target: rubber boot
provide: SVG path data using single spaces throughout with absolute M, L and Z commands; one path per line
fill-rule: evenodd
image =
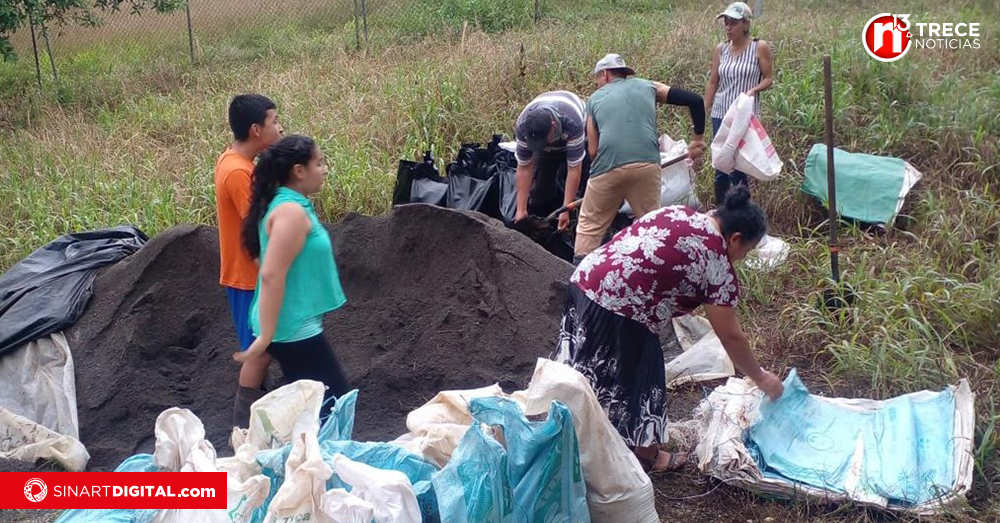
M 233 415 L 233 425 L 242 428 L 247 428 L 249 424 L 251 405 L 266 394 L 265 390 L 239 386 L 235 397 Z

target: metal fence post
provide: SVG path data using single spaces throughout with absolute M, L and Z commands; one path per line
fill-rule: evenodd
M 356 50 L 360 50 L 361 46 L 360 22 L 359 19 L 359 0 L 353 0 L 354 6 L 353 14 L 354 20 L 356 43 Z
M 193 33 L 192 20 L 190 6 L 190 0 L 185 2 L 185 6 L 187 22 L 187 28 L 189 40 L 189 48 L 191 60 L 193 64 L 196 62 L 193 39 Z
M 33 48 L 36 71 L 36 76 L 39 89 L 42 90 L 42 82 L 40 68 L 40 64 L 34 20 L 30 9 L 28 15 Z
M 366 0 L 361 0 L 362 16 L 364 32 L 365 49 L 367 50 L 369 46 L 369 32 L 367 16 L 367 11 Z
M 50 43 L 50 39 L 49 34 L 47 27 L 44 22 L 41 24 L 42 34 L 43 38 L 45 42 L 47 53 L 49 56 L 51 66 L 55 84 L 58 87 L 60 83 L 59 80 L 56 66 L 54 57 Z

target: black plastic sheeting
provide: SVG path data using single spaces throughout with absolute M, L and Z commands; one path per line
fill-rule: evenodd
M 98 268 L 115 263 L 140 249 L 148 239 L 139 229 L 129 226 L 120 227 L 65 235 L 40 248 L 0 276 L 0 356 L 10 350 L 74 324 L 84 311 L 92 293 L 92 287 Z
M 430 152 L 426 152 L 421 162 L 400 160 L 393 196 L 393 205 L 409 203 L 425 203 L 460 210 L 476 211 L 502 221 L 509 227 L 513 227 L 517 201 L 516 169 L 517 165 L 515 154 L 500 147 L 503 135 L 495 135 L 485 147 L 477 143 L 462 143 L 454 161 L 445 166 L 447 176 L 442 177 L 434 165 L 434 160 Z M 564 234 L 557 232 L 555 222 L 545 229 L 528 231 L 515 227 L 555 255 L 567 261 L 572 261 L 573 253 L 572 240 Z M 561 199 L 562 187 L 558 187 Z M 558 202 L 552 210 L 559 206 Z
M 477 211 L 511 224 L 516 212 L 516 161 L 513 153 L 499 147 L 501 136 L 497 134 L 486 148 L 474 143 L 462 144 L 454 162 L 446 166 L 446 177 L 440 175 L 436 167 L 431 152 L 426 152 L 422 161 L 416 162 L 401 160 L 398 167 L 392 203 L 396 205 L 410 203 L 423 203 L 461 210 Z
M 514 153 L 499 147 L 502 135 L 494 135 L 492 141 L 484 148 L 474 143 L 462 144 L 454 161 L 446 166 L 448 189 L 446 207 L 463 210 L 474 210 L 503 221 L 508 225 L 512 224 L 516 213 L 517 190 L 516 185 L 516 159 Z
M 446 180 L 440 175 L 436 166 L 431 151 L 426 151 L 422 162 L 400 160 L 397 171 L 397 177 L 393 195 L 392 205 L 396 205 L 408 203 L 423 203 L 440 206 L 444 205 L 448 187 Z

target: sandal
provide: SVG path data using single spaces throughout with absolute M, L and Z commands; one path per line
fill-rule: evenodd
M 659 469 L 655 468 L 655 461 L 651 465 L 650 469 L 646 471 L 650 475 L 676 471 L 681 469 L 688 463 L 689 459 L 687 454 L 678 452 L 672 452 L 660 451 L 660 454 L 666 454 L 669 456 L 668 461 L 665 467 Z
M 656 461 L 659 451 L 652 448 L 631 448 L 633 454 L 639 462 L 643 471 L 648 473 L 655 467 Z

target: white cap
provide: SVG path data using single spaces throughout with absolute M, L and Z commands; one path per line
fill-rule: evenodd
M 599 60 L 595 66 L 594 73 L 595 75 L 604 70 L 609 69 L 620 69 L 625 70 L 627 75 L 634 75 L 635 71 L 626 65 L 625 61 L 620 55 L 613 53 L 609 53 Z
M 717 16 L 717 18 L 726 17 L 737 20 L 751 20 L 753 16 L 751 8 L 746 3 L 740 2 L 734 2 L 728 6 L 725 10 Z

